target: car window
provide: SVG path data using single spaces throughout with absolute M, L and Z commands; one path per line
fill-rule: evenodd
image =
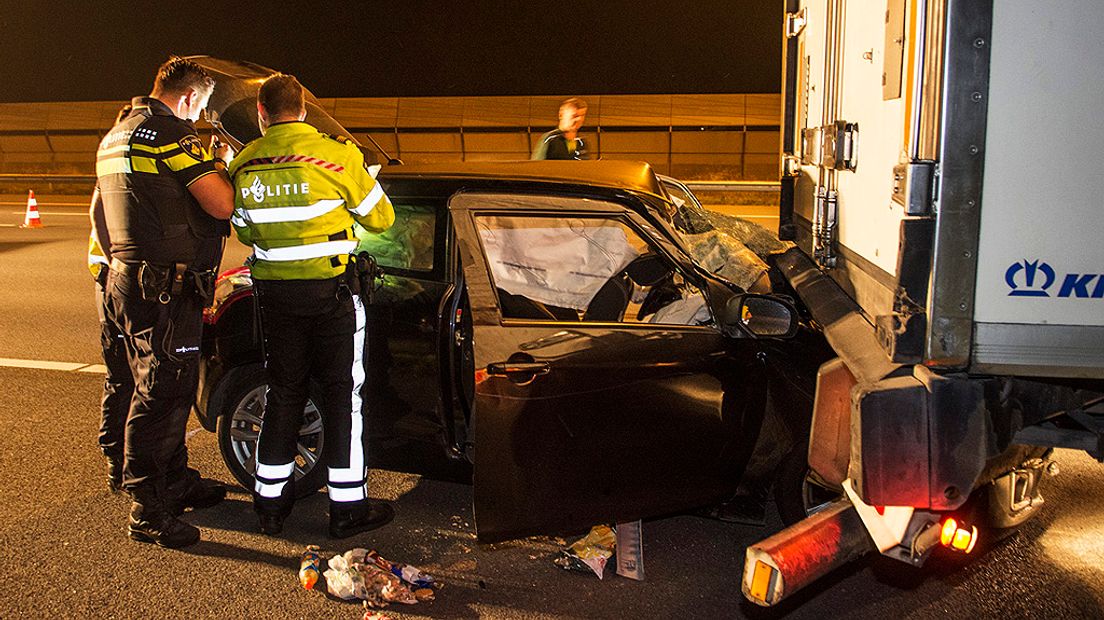
M 689 325 L 709 324 L 713 319 L 700 289 L 685 280 L 666 257 L 623 221 L 615 217 L 512 216 L 486 215 L 476 217 L 476 224 L 498 296 L 502 318 L 555 321 L 592 321 Z
M 357 252 L 366 251 L 373 255 L 381 267 L 411 271 L 432 271 L 434 266 L 434 236 L 436 220 L 436 207 L 432 205 L 412 203 L 404 201 L 400 198 L 393 198 L 395 220 L 393 226 L 382 233 L 372 233 L 357 225 L 356 232 L 359 241 Z

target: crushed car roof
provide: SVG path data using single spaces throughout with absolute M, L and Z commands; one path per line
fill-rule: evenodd
M 581 161 L 546 161 L 467 162 L 454 162 L 385 166 L 380 172 L 381 178 L 426 177 L 440 178 L 506 180 L 529 181 L 599 186 L 647 193 L 662 197 L 665 195 L 649 164 L 637 161 L 607 160 Z

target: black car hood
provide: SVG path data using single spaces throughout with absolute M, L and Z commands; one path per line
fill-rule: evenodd
M 206 69 L 215 80 L 216 86 L 206 108 L 207 119 L 220 133 L 229 138 L 236 151 L 240 150 L 243 145 L 261 136 L 257 117 L 256 98 L 261 82 L 278 71 L 254 63 L 221 59 L 208 56 L 192 56 L 188 58 Z M 317 98 L 304 87 L 307 113 L 305 121 L 323 132 L 346 137 L 359 146 L 364 153 L 367 164 L 375 164 L 379 158 L 374 151 L 364 148 L 356 138 L 335 120 L 321 107 Z

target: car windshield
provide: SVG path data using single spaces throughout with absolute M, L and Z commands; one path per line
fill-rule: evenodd
M 764 259 L 768 255 L 788 248 L 768 231 L 759 226 L 736 217 L 707 210 L 685 184 L 671 177 L 658 176 L 672 204 L 669 223 L 680 245 L 701 268 L 743 289 L 758 292 L 769 292 L 768 267 Z

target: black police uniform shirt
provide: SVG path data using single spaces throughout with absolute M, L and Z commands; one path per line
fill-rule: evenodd
M 572 142 L 565 138 L 561 130 L 555 129 L 543 135 L 532 157 L 535 160 L 581 160 L 586 158 L 587 154 L 584 142 L 578 135 Z
M 222 247 L 222 238 L 229 234 L 229 224 L 205 213 L 187 188 L 205 175 L 217 173 L 226 167 L 204 148 L 193 124 L 174 115 L 170 108 L 160 101 L 149 97 L 137 97 L 132 100 L 133 110 L 102 139 L 97 154 L 97 184 L 102 198 L 113 257 L 128 263 L 147 262 L 158 265 L 185 264 L 196 270 L 217 269 Z

